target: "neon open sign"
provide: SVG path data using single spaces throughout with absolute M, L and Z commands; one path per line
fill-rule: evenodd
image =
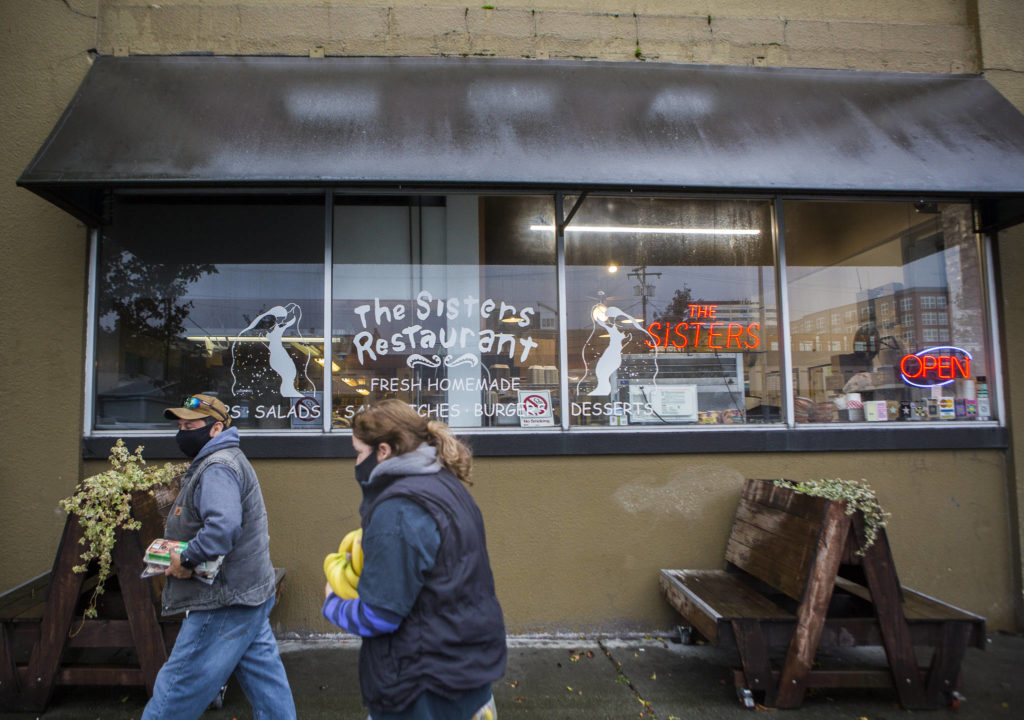
M 901 376 L 907 384 L 925 388 L 946 385 L 957 379 L 967 379 L 971 377 L 970 365 L 972 357 L 968 351 L 954 346 L 939 346 L 924 349 L 914 354 L 904 356 L 900 363 Z

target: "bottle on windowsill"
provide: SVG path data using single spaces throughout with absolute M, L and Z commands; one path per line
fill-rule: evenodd
M 991 412 L 990 401 L 988 391 L 987 378 L 984 376 L 978 376 L 976 383 L 977 401 L 977 416 L 978 420 L 991 420 Z

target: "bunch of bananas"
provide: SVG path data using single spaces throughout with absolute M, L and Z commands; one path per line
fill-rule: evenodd
M 364 561 L 364 556 L 361 545 L 362 537 L 362 528 L 348 532 L 339 546 L 338 552 L 329 554 L 324 559 L 323 567 L 327 580 L 335 594 L 343 599 L 353 599 L 358 597 L 357 587 Z

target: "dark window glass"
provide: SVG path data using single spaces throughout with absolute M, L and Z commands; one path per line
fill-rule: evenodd
M 97 288 L 94 427 L 100 429 L 167 427 L 162 410 L 197 392 L 215 395 L 230 407 L 237 425 L 251 428 L 320 430 L 324 426 L 321 410 L 323 343 L 323 196 L 308 201 L 275 198 L 157 201 L 134 198 L 118 198 L 100 240 Z

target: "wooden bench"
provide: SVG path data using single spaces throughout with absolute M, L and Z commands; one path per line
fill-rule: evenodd
M 985 647 L 985 619 L 900 585 L 884 529 L 862 557 L 856 553 L 864 545 L 864 520 L 862 514 L 845 515 L 845 504 L 780 488 L 769 480 L 746 480 L 725 552 L 726 570 L 662 570 L 659 577 L 662 593 L 688 624 L 714 645 L 737 648 L 741 667 L 733 672 L 738 694 L 749 707 L 754 707 L 754 693 L 762 695 L 766 707 L 795 708 L 802 703 L 806 690 L 813 687 L 894 687 L 904 709 L 931 709 L 957 700 L 961 665 L 967 646 Z M 812 669 L 819 649 L 881 645 L 886 653 L 887 668 Z M 933 647 L 929 665 L 920 668 L 914 646 Z
M 160 594 L 163 578 L 141 579 L 144 551 L 152 540 L 163 535 L 164 519 L 177 491 L 170 486 L 155 498 L 147 493 L 137 493 L 133 498 L 133 516 L 141 522 L 139 531 L 120 531 L 114 548 L 112 572 L 99 599 L 96 619 L 82 620 L 97 579 L 95 563 L 86 573 L 76 573 L 71 569 L 80 563 L 82 528 L 73 514 L 67 519 L 52 570 L 0 595 L 0 710 L 44 712 L 57 685 L 85 685 L 144 686 L 151 696 L 158 670 L 166 660 L 180 628 L 182 617 L 160 618 Z M 276 575 L 278 597 L 286 571 L 278 567 Z

